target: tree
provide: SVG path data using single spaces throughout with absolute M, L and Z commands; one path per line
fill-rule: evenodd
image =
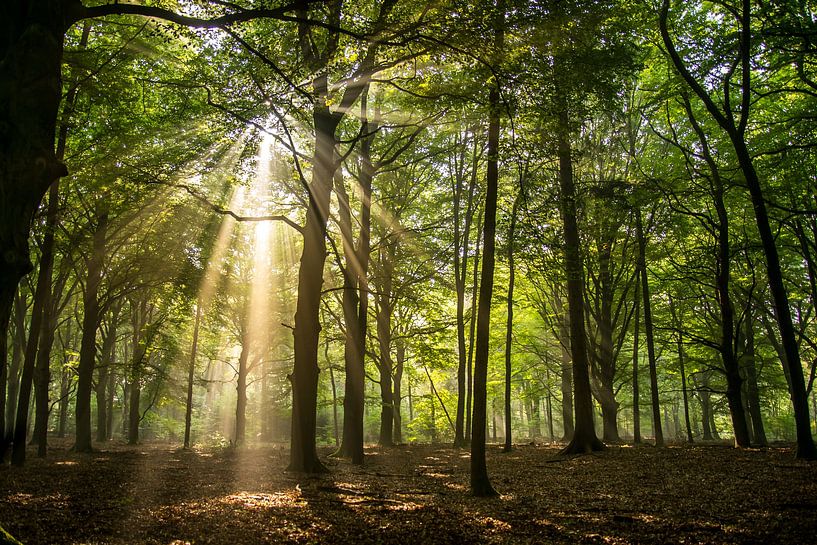
M 660 11 L 659 26 L 664 45 L 676 71 L 685 83 L 704 104 L 708 113 L 727 135 L 731 143 L 750 194 L 757 226 L 766 260 L 767 276 L 786 357 L 782 362 L 789 374 L 792 403 L 794 409 L 798 443 L 797 458 L 817 459 L 817 451 L 811 434 L 807 395 L 803 378 L 801 362 L 789 305 L 789 301 L 783 279 L 776 242 L 769 220 L 764 194 L 747 141 L 752 99 L 752 61 L 753 55 L 751 0 L 742 0 L 739 5 L 727 9 L 724 14 L 725 18 L 731 17 L 738 29 L 738 40 L 731 50 L 732 60 L 721 77 L 724 87 L 721 105 L 717 104 L 710 93 L 693 74 L 679 53 L 669 32 L 668 22 L 670 1 L 664 0 Z M 740 81 L 736 86 L 739 94 L 738 116 L 736 120 L 731 97 L 732 79 L 738 69 Z

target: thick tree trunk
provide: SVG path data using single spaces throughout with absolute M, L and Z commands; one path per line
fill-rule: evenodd
M 641 212 L 636 210 L 636 236 L 639 249 L 638 254 L 638 264 L 643 305 L 645 334 L 647 343 L 649 367 L 652 410 L 652 421 L 656 447 L 664 447 L 664 440 L 661 420 L 654 340 L 653 333 L 653 326 L 649 285 L 646 264 L 646 241 L 643 231 Z
M 108 220 L 108 212 L 98 209 L 96 230 L 94 231 L 92 253 L 87 265 L 87 274 L 83 305 L 83 320 L 81 341 L 75 414 L 76 424 L 76 442 L 73 450 L 80 452 L 92 452 L 91 414 L 91 397 L 93 373 L 96 361 L 97 348 L 96 344 L 97 330 L 101 320 L 98 293 L 103 274 L 103 260 L 105 255 Z
M 577 199 L 573 177 L 572 153 L 569 138 L 569 121 L 567 109 L 562 109 L 559 115 L 559 144 L 558 148 L 560 195 L 560 203 L 564 232 L 564 264 L 567 281 L 567 304 L 569 316 L 570 342 L 572 361 L 573 388 L 575 423 L 574 433 L 569 444 L 562 450 L 563 454 L 584 453 L 603 449 L 604 445 L 596 436 L 593 420 L 593 408 L 589 374 L 589 363 L 586 345 L 587 340 L 585 331 L 583 287 L 583 265 L 577 219 Z
M 344 348 L 345 380 L 343 427 L 343 437 L 339 452 L 341 456 L 350 458 L 353 464 L 360 465 L 364 460 L 364 423 L 365 348 L 368 314 L 368 272 L 370 255 L 371 217 L 371 196 L 374 171 L 371 155 L 371 146 L 378 127 L 376 122 L 370 123 L 368 119 L 368 88 L 361 95 L 361 133 L 366 135 L 360 145 L 360 175 L 361 205 L 359 235 L 356 249 L 353 242 L 350 201 L 341 180 L 338 193 L 341 203 L 339 215 L 346 260 L 342 306 L 346 325 L 346 335 Z
M 61 98 L 61 68 L 64 33 L 63 3 L 43 0 L 32 0 L 25 10 L 9 5 L 0 9 L 0 35 L 4 36 L 0 51 L 0 187 L 0 306 L 0 376 L 7 376 L 7 335 L 14 297 L 19 280 L 32 269 L 29 254 L 28 238 L 33 215 L 49 186 L 66 172 L 65 166 L 57 159 L 54 147 L 58 109 Z M 22 429 L 15 433 L 14 440 L 23 442 L 22 448 L 12 457 L 21 465 L 25 457 L 25 436 L 29 399 L 20 399 L 25 406 L 23 413 L 17 412 Z M 30 397 L 34 362 L 26 377 L 26 398 Z M 0 457 L 6 450 L 7 433 L 2 429 L 0 452 Z
M 315 158 L 309 194 L 309 202 L 303 234 L 304 241 L 298 276 L 298 294 L 295 318 L 294 339 L 295 363 L 291 377 L 293 398 L 290 460 L 289 470 L 313 474 L 327 470 L 317 457 L 316 443 L 317 390 L 319 369 L 317 359 L 320 327 L 319 315 L 326 251 L 325 241 L 331 189 L 336 168 L 335 151 L 335 132 L 341 117 L 333 115 L 324 103 L 314 105 L 313 117 L 315 132 Z M 318 96 L 325 97 L 327 92 L 326 75 L 316 77 L 314 84 Z

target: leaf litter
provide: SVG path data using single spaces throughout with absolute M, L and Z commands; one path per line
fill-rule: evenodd
M 574 457 L 558 457 L 559 445 L 520 445 L 507 454 L 491 444 L 488 450 L 489 473 L 499 498 L 474 498 L 469 495 L 469 451 L 442 446 L 407 445 L 390 448 L 368 448 L 363 468 L 330 456 L 330 449 L 320 453 L 330 472 L 316 477 L 287 472 L 288 450 L 281 445 L 219 450 L 181 450 L 172 445 L 148 444 L 135 447 L 109 443 L 92 454 L 73 454 L 66 443 L 51 448 L 48 459 L 30 458 L 25 468 L 0 467 L 0 525 L 25 544 L 228 544 L 251 543 L 346 544 L 432 544 L 575 543 L 600 544 L 726 543 L 731 544 L 805 543 L 817 542 L 817 463 L 796 461 L 789 447 L 739 450 L 715 445 L 676 446 L 667 448 L 613 446 L 598 454 Z

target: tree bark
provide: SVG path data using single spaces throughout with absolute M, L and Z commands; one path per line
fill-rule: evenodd
M 245 444 L 246 427 L 247 387 L 247 380 L 249 371 L 249 367 L 248 363 L 251 350 L 251 342 L 248 335 L 245 332 L 242 336 L 242 346 L 239 358 L 238 365 L 236 393 L 237 391 L 235 418 L 235 427 L 233 441 L 233 446 L 241 446 Z
M 405 356 L 405 341 L 402 337 L 395 341 L 396 349 L 396 361 L 394 377 L 393 400 L 393 408 L 394 424 L 393 435 L 395 444 L 400 444 L 403 442 L 402 433 L 402 415 L 401 411 L 402 393 L 402 379 L 404 370 Z
M 97 210 L 97 224 L 93 234 L 92 252 L 87 264 L 88 269 L 83 304 L 83 317 L 79 364 L 77 373 L 78 377 L 75 411 L 76 429 L 76 442 L 74 448 L 75 452 L 92 452 L 91 414 L 91 397 L 93 373 L 96 361 L 97 348 L 96 339 L 101 317 L 100 313 L 99 290 L 103 274 L 103 261 L 105 256 L 107 231 L 109 220 L 107 211 L 102 208 L 104 205 L 100 203 Z
M 337 164 L 335 157 L 335 131 L 341 118 L 332 114 L 325 102 L 314 105 L 313 116 L 315 131 L 315 158 L 309 190 L 309 200 L 304 231 L 304 241 L 298 276 L 298 294 L 295 317 L 294 340 L 295 364 L 291 377 L 293 398 L 290 459 L 289 470 L 308 473 L 324 472 L 326 468 L 318 458 L 316 448 L 316 410 L 319 369 L 317 359 L 320 327 L 319 314 L 324 268 L 326 257 L 326 233 L 331 189 Z M 313 85 L 319 97 L 327 97 L 327 79 L 325 75 L 315 77 Z
M 378 364 L 381 402 L 381 410 L 379 444 L 383 446 L 392 446 L 394 442 L 393 434 L 394 414 L 394 399 L 392 385 L 393 362 L 391 354 L 392 320 L 393 308 L 392 293 L 394 269 L 394 248 L 396 241 L 385 240 L 380 254 L 382 281 L 378 288 L 377 301 L 377 333 L 380 355 Z
M 15 294 L 19 280 L 32 269 L 28 240 L 33 216 L 45 193 L 55 180 L 67 174 L 66 168 L 57 158 L 54 147 L 58 109 L 62 97 L 61 74 L 65 18 L 64 3 L 44 0 L 32 0 L 25 9 L 12 8 L 10 4 L 0 9 L 0 35 L 4 36 L 0 51 L 0 124 L 3 128 L 0 140 L 0 233 L 0 376 L 7 376 L 7 335 Z M 13 463 L 22 464 L 25 458 L 25 438 L 34 361 L 20 388 L 25 391 L 26 400 L 21 394 L 18 404 L 25 405 L 23 413 L 17 410 L 17 419 L 22 425 L 18 432 L 16 424 L 12 440 L 24 443 L 14 448 Z M 6 452 L 8 435 L 5 429 L 0 429 L 3 443 L 0 447 L 0 457 Z M 2 428 L 7 428 L 9 423 L 3 422 Z
M 202 308 L 202 302 L 200 299 L 196 305 L 196 310 L 190 356 L 188 367 L 186 404 L 185 417 L 185 430 L 183 448 L 188 449 L 190 446 L 192 419 L 193 399 L 193 390 L 197 353 L 198 349 L 199 329 L 201 320 Z
M 507 315 L 505 347 L 505 382 L 504 387 L 505 437 L 504 452 L 510 452 L 512 448 L 511 388 L 512 365 L 511 358 L 512 353 L 513 323 L 515 271 L 514 262 L 514 253 L 515 231 L 519 206 L 522 194 L 520 189 L 515 198 L 511 213 L 511 222 L 509 228 L 507 253 L 509 272 L 509 279 L 507 299 Z
M 639 249 L 638 254 L 638 265 L 642 294 L 645 334 L 647 343 L 650 381 L 653 431 L 655 439 L 655 446 L 664 447 L 664 440 L 661 420 L 655 350 L 653 332 L 653 326 L 649 286 L 646 263 L 646 240 L 644 235 L 640 210 L 636 210 L 636 236 Z
M 464 227 L 460 226 L 460 212 L 462 193 L 462 177 L 458 172 L 454 190 L 454 239 L 455 243 L 454 264 L 458 353 L 457 388 L 458 395 L 454 446 L 461 448 L 467 447 L 466 432 L 466 413 L 470 407 L 466 407 L 467 397 L 470 401 L 469 391 L 470 387 L 469 356 L 466 347 L 465 322 L 465 292 L 468 265 L 468 250 L 473 212 L 473 202 L 476 184 L 477 164 L 477 145 L 474 141 L 472 169 L 468 191 Z
M 765 447 L 768 443 L 763 424 L 757 375 L 754 333 L 754 324 L 751 309 L 750 307 L 745 318 L 745 333 L 746 343 L 744 360 L 744 364 L 746 372 L 747 394 L 747 399 L 752 423 L 755 446 Z
M 633 421 L 633 437 L 634 444 L 638 445 L 642 442 L 640 423 L 640 402 L 639 379 L 639 342 L 640 320 L 640 306 L 639 275 L 637 273 L 635 283 L 634 304 L 633 349 L 632 378 Z
M 563 107 L 559 114 L 558 149 L 560 193 L 560 203 L 564 234 L 564 264 L 567 280 L 567 304 L 569 316 L 570 342 L 572 361 L 573 389 L 575 424 L 574 433 L 568 445 L 562 450 L 562 454 L 585 453 L 604 449 L 604 445 L 596 436 L 593 419 L 593 408 L 589 374 L 589 362 L 587 353 L 584 314 L 583 267 L 579 234 L 577 222 L 577 198 L 574 185 L 571 147 L 569 137 L 569 119 L 567 109 Z
M 487 395 L 487 380 L 490 333 L 490 316 L 494 282 L 496 219 L 498 193 L 498 172 L 500 125 L 500 84 L 495 75 L 490 83 L 486 184 L 484 212 L 482 272 L 480 284 L 476 336 L 475 359 L 473 375 L 473 411 L 471 435 L 471 466 L 470 477 L 471 493 L 478 497 L 495 496 L 497 493 L 490 482 L 487 470 L 486 457 Z M 496 59 L 500 59 L 504 47 L 505 17 L 505 0 L 498 0 L 496 6 L 494 52 Z
M 97 415 L 97 442 L 105 442 L 107 439 L 108 421 L 112 416 L 107 409 L 108 397 L 109 377 L 113 372 L 114 357 L 116 345 L 116 340 L 119 315 L 119 308 L 114 308 L 111 314 L 111 320 L 103 341 L 101 363 L 98 369 L 97 385 L 95 391 L 96 395 Z

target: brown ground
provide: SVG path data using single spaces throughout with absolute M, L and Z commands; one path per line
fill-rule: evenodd
M 510 455 L 489 446 L 489 471 L 501 497 L 481 500 L 468 495 L 468 452 L 439 447 L 411 446 L 368 450 L 364 469 L 326 457 L 332 473 L 312 478 L 286 473 L 287 451 L 282 447 L 250 448 L 245 450 L 183 451 L 166 445 L 110 446 L 92 455 L 77 455 L 56 447 L 45 461 L 32 457 L 24 469 L 0 467 L 0 524 L 27 545 L 38 543 L 136 543 L 167 544 L 316 543 L 341 544 L 394 543 L 399 545 L 465 543 L 817 543 L 817 463 L 796 462 L 789 449 L 739 451 L 721 446 L 676 447 L 667 449 L 614 447 L 601 454 L 559 459 L 556 446 L 520 446 Z

